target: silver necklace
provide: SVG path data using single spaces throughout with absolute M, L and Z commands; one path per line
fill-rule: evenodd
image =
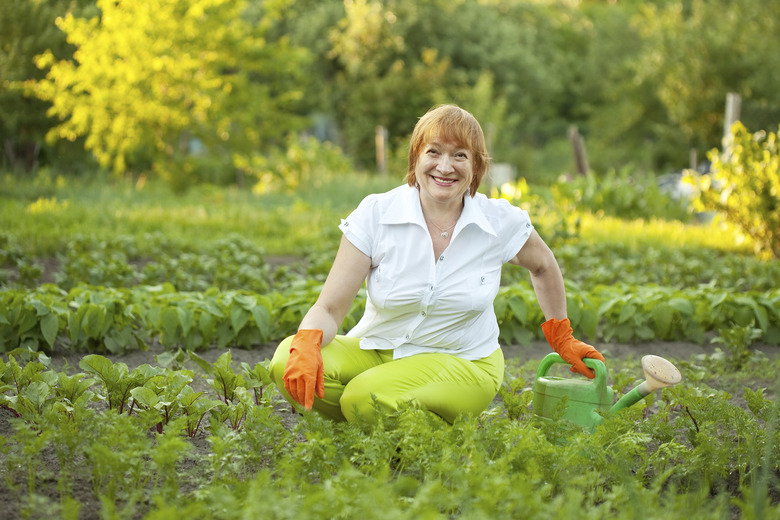
M 454 228 L 457 223 L 457 221 L 452 225 L 446 228 L 442 228 L 437 225 L 431 221 L 428 222 L 441 231 L 440 237 L 441 235 L 441 237 L 446 239 L 449 235 L 448 231 L 453 228 Z

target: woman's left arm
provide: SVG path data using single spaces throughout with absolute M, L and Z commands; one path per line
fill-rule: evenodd
M 524 267 L 529 270 L 533 286 L 539 303 L 546 320 L 542 327 L 545 337 L 552 348 L 567 362 L 572 365 L 572 370 L 591 378 L 595 377 L 594 372 L 584 364 L 583 358 L 593 358 L 605 362 L 604 357 L 594 347 L 574 338 L 570 322 L 567 317 L 566 296 L 563 278 L 555 256 L 535 230 L 518 253 L 509 263 Z
M 510 260 L 511 264 L 526 268 L 530 273 L 532 282 L 539 304 L 544 315 L 547 320 L 554 319 L 562 320 L 567 318 L 566 298 L 564 282 L 559 266 L 553 253 L 537 232 L 534 230 L 524 245 L 514 258 Z

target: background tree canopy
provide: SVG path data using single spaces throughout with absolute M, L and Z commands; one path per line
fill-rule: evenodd
M 232 182 L 242 174 L 269 171 L 268 158 L 289 148 L 290 136 L 304 132 L 338 145 L 356 168 L 373 169 L 375 128 L 380 124 L 388 130 L 391 166 L 402 168 L 406 139 L 418 117 L 435 103 L 454 102 L 472 111 L 486 128 L 495 160 L 514 164 L 522 176 L 539 180 L 541 174 L 557 175 L 571 166 L 566 131 L 575 124 L 586 138 L 591 166 L 596 171 L 628 167 L 649 173 L 686 167 L 691 148 L 703 154 L 721 143 L 725 94 L 735 92 L 742 96 L 742 122 L 751 130 L 774 130 L 780 118 L 780 53 L 775 49 L 780 28 L 780 1 L 724 0 L 599 1 L 511 0 L 151 0 L 147 2 L 7 0 L 0 16 L 0 133 L 3 165 L 22 169 L 42 164 L 79 169 L 72 159 L 120 172 L 157 174 L 176 182 Z

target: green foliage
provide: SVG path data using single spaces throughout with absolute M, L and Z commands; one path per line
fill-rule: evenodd
M 73 140 L 84 135 L 86 148 L 94 154 L 101 166 L 119 173 L 145 164 L 136 160 L 139 155 L 149 161 L 157 173 L 182 189 L 198 160 L 189 154 L 191 142 L 197 140 L 212 157 L 221 157 L 223 168 L 229 168 L 235 157 L 249 157 L 258 150 L 265 149 L 286 132 L 300 127 L 301 120 L 295 113 L 296 102 L 303 96 L 297 85 L 305 81 L 303 67 L 307 60 L 306 51 L 291 47 L 285 39 L 267 41 L 266 34 L 277 14 L 275 4 L 264 4 L 253 19 L 246 15 L 247 3 L 241 0 L 196 1 L 184 0 L 157 0 L 137 5 L 98 0 L 99 16 L 88 18 L 68 15 L 58 19 L 58 25 L 76 48 L 74 59 L 57 61 L 50 51 L 38 56 L 36 64 L 47 71 L 46 78 L 29 84 L 37 96 L 52 103 L 51 113 L 62 121 L 48 134 L 51 139 Z
M 4 491 L 10 496 L 9 515 L 18 510 L 63 511 L 77 497 L 83 508 L 100 507 L 118 517 L 167 518 L 191 513 L 199 517 L 240 518 L 247 516 L 314 518 L 428 518 L 559 517 L 627 519 L 640 517 L 651 509 L 657 517 L 703 519 L 735 515 L 773 517 L 780 511 L 773 498 L 780 489 L 774 463 L 780 452 L 776 391 L 744 389 L 745 406 L 728 393 L 694 381 L 693 365 L 680 363 L 684 381 L 612 417 L 591 432 L 570 429 L 557 421 L 537 421 L 530 412 L 523 374 L 509 366 L 510 383 L 495 406 L 478 417 L 461 417 L 451 425 L 411 404 L 391 414 L 378 409 L 378 424 L 335 423 L 311 413 L 285 424 L 273 410 L 278 395 L 266 405 L 247 405 L 245 422 L 235 431 L 227 424 L 212 424 L 207 437 L 189 438 L 182 406 L 171 416 L 162 433 L 150 434 L 149 429 L 164 417 L 163 407 L 150 414 L 157 390 L 160 402 L 179 389 L 178 404 L 193 394 L 191 372 L 163 369 L 131 394 L 138 399 L 133 412 L 118 413 L 84 403 L 69 416 L 48 408 L 38 415 L 36 430 L 20 419 L 0 442 Z M 56 473 L 45 466 L 46 454 L 56 453 L 59 464 Z M 210 375 L 231 365 L 227 356 L 211 365 Z M 763 361 L 748 360 L 745 368 L 777 369 Z M 45 493 L 46 484 L 56 482 L 59 493 Z M 26 363 L 36 363 L 34 356 L 17 354 Z M 28 374 L 46 372 L 36 365 Z M 7 397 L 17 391 L 3 390 Z
M 752 321 L 750 324 L 743 326 L 738 325 L 721 330 L 718 336 L 712 339 L 712 343 L 721 344 L 725 350 L 725 358 L 726 362 L 737 370 L 743 367 L 752 355 L 750 348 L 754 341 L 761 337 L 761 329 L 755 327 Z
M 1 163 L 17 170 L 31 170 L 37 166 L 41 157 L 49 152 L 59 153 L 61 161 L 66 150 L 62 147 L 40 152 L 44 137 L 51 125 L 46 113 L 49 105 L 43 101 L 25 96 L 19 82 L 43 78 L 43 73 L 34 65 L 34 56 L 44 52 L 50 52 L 59 59 L 70 59 L 73 49 L 66 41 L 66 36 L 54 26 L 54 19 L 69 12 L 86 12 L 94 9 L 94 2 L 90 0 L 6 0 L 0 15 L 0 102 L 0 141 L 3 145 L 0 151 Z
M 780 5 L 774 2 L 767 3 L 762 10 L 757 10 L 750 0 L 729 1 L 725 0 L 710 1 L 692 0 L 688 2 L 643 3 L 632 24 L 642 37 L 643 47 L 637 62 L 633 84 L 650 86 L 659 105 L 657 109 L 664 113 L 664 130 L 667 135 L 657 135 L 668 146 L 678 147 L 678 164 L 682 164 L 688 148 L 678 146 L 681 140 L 703 152 L 721 143 L 724 106 L 727 93 L 736 92 L 743 97 L 741 120 L 750 127 L 769 131 L 777 123 L 780 107 L 772 88 L 767 81 L 768 73 L 780 64 L 778 54 L 770 51 L 773 47 L 771 35 L 780 32 Z
M 132 391 L 140 387 L 156 376 L 162 373 L 161 369 L 146 364 L 129 371 L 127 365 L 123 363 L 112 363 L 108 358 L 95 354 L 89 354 L 81 359 L 79 366 L 88 373 L 93 375 L 103 384 L 103 393 L 97 395 L 106 400 L 109 410 L 115 410 L 120 414 L 124 411 L 131 397 L 134 397 Z
M 67 292 L 50 285 L 29 291 L 24 289 L 0 291 L 0 340 L 5 351 L 21 347 L 50 350 L 67 339 L 70 348 L 79 351 L 120 353 L 127 350 L 146 349 L 149 341 L 156 339 L 165 347 L 198 350 L 210 347 L 238 346 L 244 348 L 282 339 L 294 331 L 321 289 L 321 284 L 313 280 L 278 292 L 259 294 L 243 290 L 222 291 L 213 288 L 203 292 L 179 292 L 168 284 L 120 289 L 95 286 L 78 286 Z M 610 285 L 596 285 L 587 290 L 570 283 L 567 289 L 568 315 L 576 332 L 588 338 L 622 342 L 682 339 L 702 343 L 707 331 L 717 331 L 733 325 L 744 327 L 753 324 L 758 332 L 755 338 L 770 344 L 780 344 L 780 294 L 779 290 L 737 292 L 706 285 L 683 290 L 660 286 L 617 283 Z M 544 321 L 533 290 L 528 280 L 501 287 L 494 305 L 499 325 L 499 341 L 505 344 L 526 344 L 542 335 L 538 325 Z M 362 315 L 366 296 L 361 289 L 342 326 L 348 331 Z
M 697 209 L 704 211 L 714 211 L 722 213 L 727 222 L 733 223 L 754 242 L 756 251 L 770 257 L 780 258 L 780 152 L 777 141 L 780 134 L 761 132 L 752 134 L 738 121 L 733 127 L 729 145 L 723 152 L 711 151 L 713 173 L 699 178 L 693 175 L 686 177 L 697 189 L 695 204 Z
M 252 190 L 255 193 L 264 193 L 275 190 L 294 191 L 302 187 L 315 188 L 323 185 L 323 180 L 349 172 L 352 170 L 350 162 L 340 149 L 329 142 L 322 143 L 313 137 L 304 138 L 291 133 L 285 141 L 285 146 L 271 151 L 268 155 L 257 155 L 248 160 L 239 160 L 237 165 L 255 180 Z
M 573 19 L 579 23 L 580 17 L 574 9 L 559 3 L 553 6 L 525 3 L 494 4 L 469 0 L 453 2 L 437 0 L 430 2 L 353 2 L 345 4 L 343 17 L 335 27 L 322 28 L 321 37 L 328 39 L 332 46 L 318 50 L 323 59 L 329 60 L 328 75 L 331 80 L 332 96 L 322 108 L 333 114 L 343 132 L 347 150 L 362 166 L 374 165 L 372 151 L 375 125 L 380 124 L 388 129 L 393 149 L 403 147 L 417 117 L 436 103 L 455 101 L 470 105 L 486 127 L 493 128 L 493 155 L 502 161 L 523 160 L 515 151 L 518 141 L 529 141 L 533 135 L 547 131 L 559 122 L 549 123 L 551 115 L 560 108 L 566 87 L 572 77 L 570 52 L 557 52 L 565 45 Z M 447 16 L 448 23 L 439 23 L 440 16 Z
M 186 281 L 186 273 L 170 272 L 177 267 L 165 258 L 177 259 L 183 253 L 208 255 L 212 245 L 219 241 L 234 242 L 241 251 L 232 254 L 304 255 L 334 249 L 338 243 L 338 222 L 369 193 L 389 190 L 402 182 L 397 178 L 384 178 L 356 173 L 318 175 L 310 184 L 300 185 L 295 193 L 275 189 L 265 194 L 210 185 L 195 186 L 185 194 L 175 195 L 166 184 L 152 180 L 139 184 L 100 177 L 85 180 L 42 172 L 31 183 L 6 174 L 0 181 L 0 227 L 9 239 L 9 251 L 16 251 L 20 260 L 33 263 L 38 256 L 68 258 L 71 240 L 81 237 L 80 249 L 113 247 L 120 248 L 137 271 L 150 259 L 163 264 L 154 268 L 160 276 L 180 276 Z M 11 280 L 16 259 L 0 267 L 11 270 Z M 192 261 L 186 267 L 200 273 L 201 269 Z M 243 251 L 247 240 L 253 244 L 251 250 Z M 78 271 L 93 267 L 88 263 Z M 212 273 L 210 279 L 220 274 Z
M 626 219 L 661 219 L 685 221 L 689 219 L 689 214 L 684 204 L 669 197 L 660 191 L 654 177 L 649 175 L 632 175 L 629 169 L 623 169 L 618 172 L 611 170 L 605 175 L 600 176 L 590 173 L 585 176 L 576 176 L 554 185 L 552 189 L 557 203 L 561 207 L 574 207 L 581 211 L 590 211 L 594 213 L 611 215 Z
M 363 168 L 374 168 L 374 129 L 380 124 L 389 130 L 391 158 L 403 157 L 406 138 L 418 116 L 435 103 L 458 102 L 473 110 L 491 135 L 492 154 L 498 161 L 513 163 L 527 178 L 550 179 L 572 168 L 565 136 L 568 125 L 576 123 L 586 137 L 590 161 L 598 172 L 632 165 L 643 172 L 678 168 L 686 163 L 690 148 L 705 151 L 718 143 L 726 92 L 742 94 L 742 119 L 753 128 L 769 130 L 780 114 L 772 72 L 778 68 L 773 36 L 778 33 L 778 6 L 770 1 L 758 11 L 749 0 L 665 2 L 506 2 L 471 0 L 395 1 L 287 0 L 271 2 L 180 0 L 155 0 L 139 6 L 84 0 L 9 0 L 0 18 L 0 107 L 4 158 L 32 168 L 41 149 L 41 161 L 59 169 L 73 168 L 62 145 L 86 146 L 107 168 L 151 171 L 170 180 L 179 190 L 198 182 L 241 184 L 245 172 L 275 172 L 261 157 L 308 124 L 308 132 L 342 146 L 351 161 Z M 60 142 L 47 145 L 41 139 L 47 131 Z M 392 160 L 393 171 L 402 172 L 404 162 Z M 46 110 L 58 120 L 46 120 Z
M 634 247 L 628 244 L 614 243 L 607 244 L 585 240 L 557 244 L 552 246 L 565 278 L 583 287 L 591 287 L 595 285 L 608 285 L 620 282 L 636 285 L 653 284 L 681 289 L 703 285 L 710 285 L 737 291 L 767 291 L 776 287 L 776 281 L 780 275 L 780 263 L 764 261 L 751 256 L 738 255 L 701 247 L 671 247 L 665 244 L 642 247 Z M 505 269 L 503 274 L 506 282 L 512 283 L 526 276 L 520 270 Z

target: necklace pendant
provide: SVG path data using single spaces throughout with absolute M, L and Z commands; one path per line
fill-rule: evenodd
M 448 237 L 448 233 L 449 232 L 445 231 L 441 233 L 441 237 L 446 239 Z

